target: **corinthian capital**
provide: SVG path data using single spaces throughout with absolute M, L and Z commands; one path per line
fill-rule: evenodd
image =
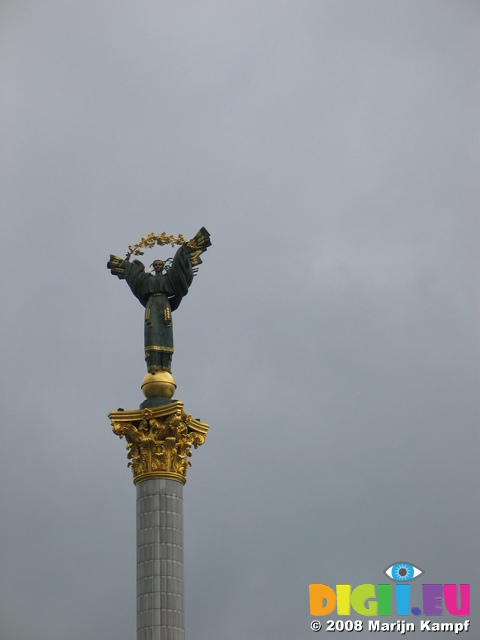
M 185 413 L 182 402 L 176 401 L 160 406 L 138 410 L 110 412 L 109 416 L 112 426 L 113 432 L 121 438 L 125 437 L 127 451 L 128 465 L 132 470 L 135 484 L 153 478 L 169 478 L 185 484 L 187 470 L 191 463 L 188 459 L 192 454 L 192 447 L 196 449 L 204 443 L 209 426 Z

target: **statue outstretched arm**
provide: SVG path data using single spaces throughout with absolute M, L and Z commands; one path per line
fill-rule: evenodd
M 125 260 L 118 257 L 112 254 L 111 253 L 109 262 L 107 264 L 107 268 L 111 270 L 112 275 L 116 275 L 120 279 L 125 279 Z
M 206 251 L 209 246 L 211 246 L 210 235 L 208 231 L 203 226 L 193 238 L 183 245 L 183 252 L 186 253 L 196 273 L 197 266 L 202 263 L 201 254 Z

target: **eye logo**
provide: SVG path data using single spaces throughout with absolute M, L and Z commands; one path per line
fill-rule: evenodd
M 407 563 L 395 563 L 386 569 L 384 573 L 391 579 L 397 582 L 409 582 L 414 579 L 418 577 L 424 573 L 424 571 L 417 567 L 411 564 Z

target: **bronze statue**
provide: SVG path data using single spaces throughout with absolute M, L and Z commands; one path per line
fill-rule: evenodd
M 176 310 L 185 296 L 202 261 L 200 256 L 211 244 L 210 235 L 203 226 L 191 241 L 185 242 L 181 235 L 177 238 L 163 234 L 159 237 L 152 234 L 142 238 L 142 242 L 131 249 L 124 260 L 111 254 L 107 266 L 113 275 L 126 280 L 133 293 L 145 308 L 145 324 L 144 328 L 145 346 L 145 357 L 148 373 L 152 376 L 160 372 L 171 372 L 171 363 L 174 350 L 173 341 L 172 312 Z M 181 244 L 172 260 L 165 262 L 159 259 L 153 261 L 153 274 L 145 271 L 144 264 L 139 260 L 128 261 L 131 254 L 142 255 L 141 247 L 150 248 L 156 244 L 168 244 Z

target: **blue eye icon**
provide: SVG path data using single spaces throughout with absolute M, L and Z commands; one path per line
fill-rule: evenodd
M 385 574 L 391 579 L 397 582 L 408 582 L 420 576 L 424 571 L 417 567 L 408 563 L 404 563 L 400 562 L 392 565 L 385 570 Z

